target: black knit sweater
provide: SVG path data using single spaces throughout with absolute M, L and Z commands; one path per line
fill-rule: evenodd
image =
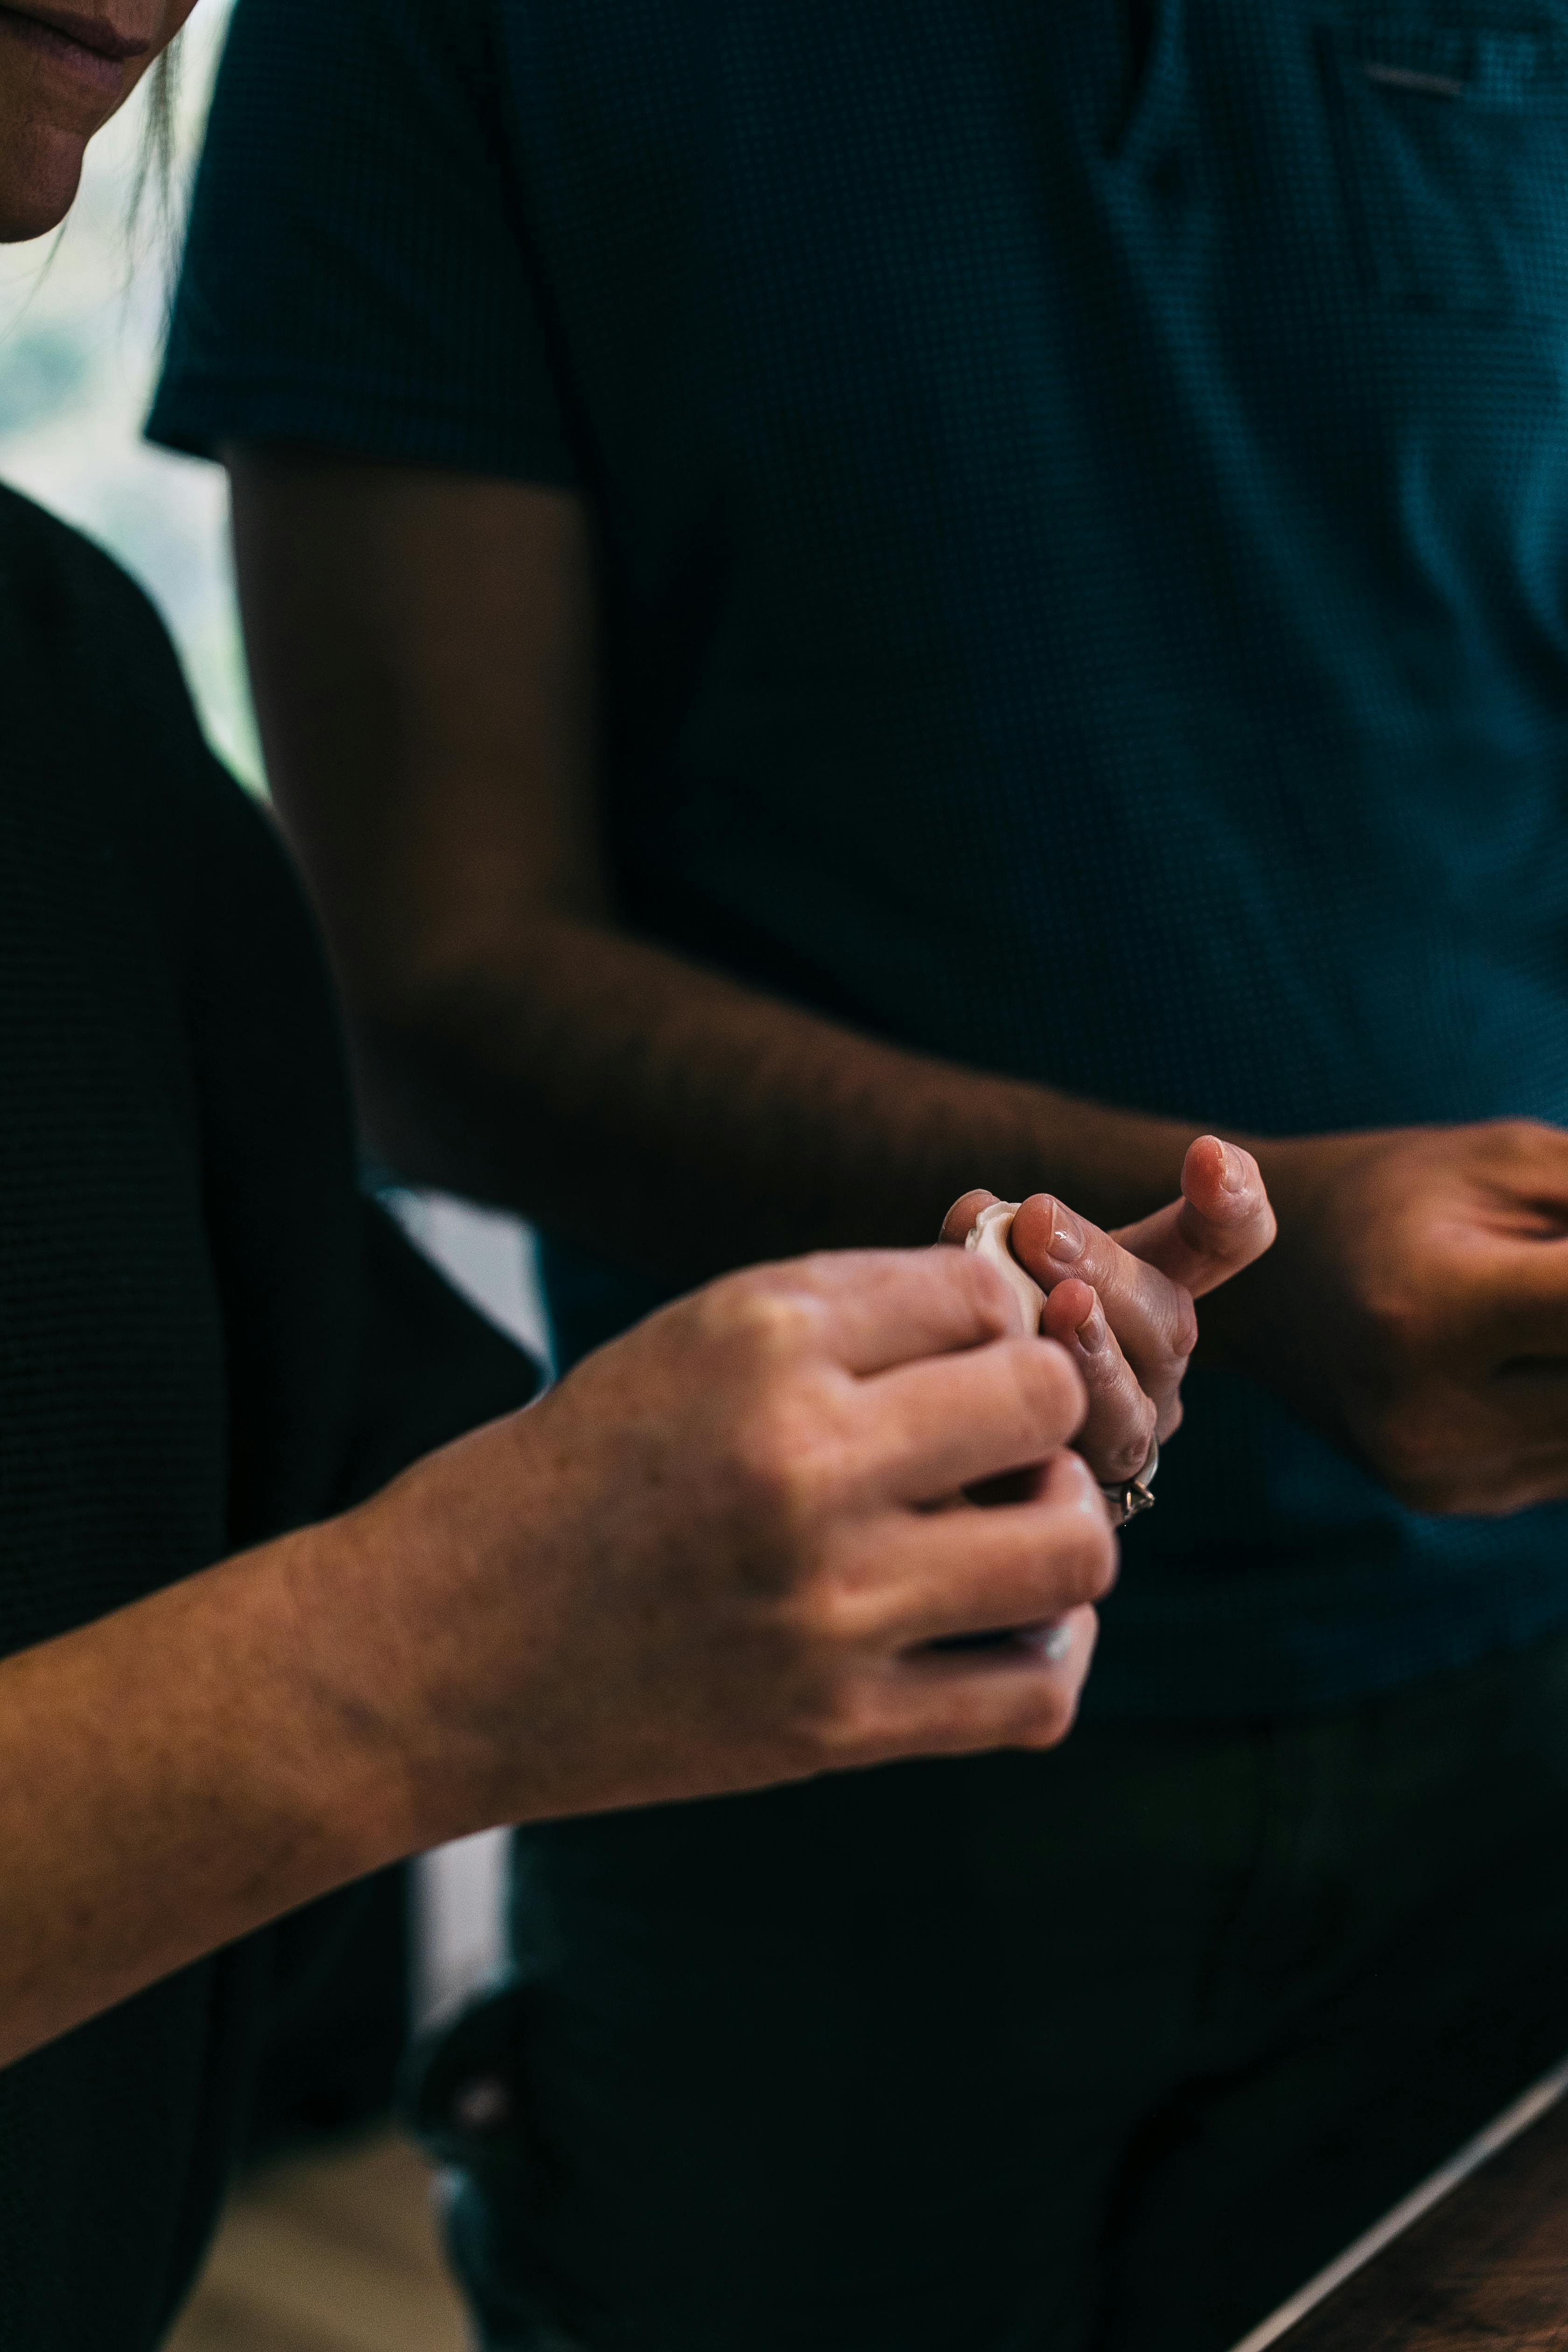
M 144 598 L 100 552 L 24 500 L 0 490 L 0 1654 L 42 1641 L 365 1492 L 419 1451 L 530 1393 L 532 1369 L 457 1302 L 359 1197 L 339 1037 L 311 920 L 269 819 L 236 787 L 204 746 L 168 642 Z M 199 2255 L 222 2184 L 264 2006 L 309 1937 L 263 1935 L 188 1969 L 0 2074 L 0 2341 L 8 2352 L 142 2352 L 160 2341 Z

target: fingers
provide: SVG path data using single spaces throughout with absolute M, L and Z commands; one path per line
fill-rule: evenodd
M 1467 1236 L 1447 1266 L 1451 1302 L 1447 1339 L 1468 1345 L 1482 1361 L 1494 1367 L 1521 1360 L 1568 1360 L 1568 1240 L 1561 1237 L 1520 1239 L 1480 1233 Z M 1440 1342 L 1436 1327 L 1428 1333 L 1417 1328 L 1412 1335 L 1418 1342 Z
M 1473 1504 L 1483 1514 L 1498 1515 L 1568 1496 L 1568 1360 L 1542 1360 L 1510 1366 L 1498 1374 L 1487 1391 L 1491 1445 L 1479 1434 L 1470 1466 L 1474 1485 Z
M 753 1321 L 759 1337 L 788 1352 L 809 1347 L 857 1375 L 872 1375 L 896 1364 L 976 1347 L 1016 1329 L 1016 1316 L 1005 1280 L 973 1254 L 939 1248 L 926 1251 L 833 1252 L 753 1271 L 714 1287 L 723 1297 L 719 1312 L 742 1325 Z
M 1186 1152 L 1182 1173 L 1182 1197 L 1138 1223 L 1119 1230 L 1114 1237 L 1130 1255 L 1153 1266 L 1195 1298 L 1221 1284 L 1261 1255 L 1275 1238 L 1275 1218 L 1257 1161 L 1244 1148 L 1211 1135 L 1196 1139 Z
M 960 1754 L 1007 1747 L 1046 1748 L 1059 1743 L 1070 1729 L 1091 1660 L 1098 1630 L 1094 1609 L 1085 1605 L 1065 1613 L 1055 1630 L 1059 1639 L 1050 1648 L 1023 1641 L 973 1653 L 923 1652 L 901 1663 L 888 1679 L 866 1719 L 866 1756 Z
M 948 1211 L 943 1220 L 939 1238 L 942 1244 L 963 1245 L 983 1211 L 995 1202 L 998 1196 L 984 1188 L 977 1188 L 960 1197 Z
M 1036 1493 L 1026 1500 L 943 1513 L 910 1523 L 898 1550 L 898 1574 L 871 1599 L 868 1591 L 867 1632 L 904 1648 L 1051 1624 L 1068 1611 L 1097 1601 L 1109 1591 L 1116 1574 L 1117 1550 L 1106 1506 L 1086 1465 L 1076 1454 L 1063 1452 L 1040 1472 Z
M 999 1272 L 1015 1297 L 1018 1329 L 1034 1336 L 1039 1330 L 1044 1297 L 1042 1291 L 1023 1268 L 1011 1250 L 1009 1236 L 1016 1204 L 998 1202 L 980 1212 L 964 1246 Z
M 1098 1294 L 1105 1317 L 1139 1385 L 1152 1401 L 1162 1426 L 1174 1427 L 1181 1380 L 1196 1337 L 1196 1321 L 1189 1294 L 1155 1268 L 1136 1258 L 1112 1238 L 1047 1194 L 1036 1194 L 1021 1205 L 1011 1227 L 1011 1248 L 1026 1271 L 1048 1294 L 1068 1279 L 1086 1283 Z
M 1085 1387 L 1067 1351 L 1052 1342 L 1015 1336 L 984 1347 L 898 1367 L 866 1381 L 856 1399 L 856 1448 L 868 1490 L 905 1503 L 930 1504 L 992 1478 L 1044 1462 L 1068 1442 L 1084 1419 Z
M 1414 1405 L 1407 1400 L 1369 1432 L 1370 1448 L 1383 1475 L 1408 1507 L 1426 1512 L 1496 1517 L 1568 1497 L 1568 1361 L 1516 1364 L 1474 1385 L 1434 1383 Z
M 1096 1294 L 1076 1277 L 1059 1285 L 1046 1302 L 1041 1328 L 1065 1346 L 1084 1384 L 1089 1408 L 1074 1442 L 1101 1484 L 1113 1485 L 1136 1476 L 1146 1462 L 1156 1435 L 1163 1441 L 1172 1435 L 1182 1415 L 1179 1397 L 1172 1395 L 1163 1421 L 1152 1400 L 1142 1389 L 1110 1328 Z

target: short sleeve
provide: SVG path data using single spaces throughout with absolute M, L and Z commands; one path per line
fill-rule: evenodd
M 206 456 L 225 438 L 303 442 L 397 462 L 435 465 L 563 485 L 575 479 L 563 400 L 533 267 L 517 171 L 500 113 L 489 12 L 481 0 L 237 0 L 216 84 L 161 382 L 147 430 L 154 441 Z

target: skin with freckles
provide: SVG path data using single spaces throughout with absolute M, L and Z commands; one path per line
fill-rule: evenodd
M 382 1863 L 489 1824 L 743 1789 L 911 1755 L 1051 1746 L 1069 1730 L 1117 1556 L 1102 1498 L 1069 1439 L 1085 1414 L 1085 1388 L 1066 1349 L 1020 1333 L 1004 1277 L 959 1250 L 816 1257 L 737 1275 L 675 1304 L 584 1362 L 540 1403 L 435 1454 L 359 1509 L 226 1561 L 0 1664 L 0 2066 L 212 1948 Z M 1006 1638 L 1012 1627 L 1050 1627 L 1054 1643 Z
M 195 0 L 10 0 L 0 8 L 0 242 L 18 242 L 43 236 L 60 225 L 76 195 L 87 143 L 121 106 L 182 27 Z

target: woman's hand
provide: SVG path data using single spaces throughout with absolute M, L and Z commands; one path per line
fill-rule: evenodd
M 538 1405 L 431 1456 L 346 1522 L 363 1566 L 334 1594 L 354 1626 L 352 1706 L 363 1710 L 365 1685 L 418 1694 L 394 1717 L 387 1749 L 434 1789 L 474 1775 L 462 1825 L 699 1795 L 916 1754 L 1054 1743 L 1068 1730 L 1095 1638 L 1094 1605 L 1115 1576 L 1115 1550 L 1099 1494 L 1068 1442 L 1085 1414 L 1084 1389 L 1067 1349 L 1019 1333 L 1003 1277 L 971 1255 L 926 1251 L 825 1255 L 732 1275 L 666 1308 L 581 1363 Z M 974 1651 L 974 1637 L 1031 1625 L 1052 1630 L 1050 1643 Z M 984 1512 L 942 1508 L 954 1495 L 1004 1480 L 1007 1493 Z M 398 1605 L 369 1632 L 375 1592 Z
M 1005 1278 L 972 1255 L 932 1250 L 820 1256 L 737 1274 L 671 1306 L 582 1362 L 543 1401 L 426 1458 L 360 1508 L 220 1564 L 0 1665 L 0 2065 L 266 1919 L 396 1856 L 487 1824 L 710 1794 L 921 1754 L 1051 1746 L 1069 1729 L 1117 1559 L 1100 1496 L 1068 1438 L 1084 1419 L 1084 1389 L 1066 1349 L 1018 1331 Z M 942 1507 L 956 1493 L 1005 1485 L 987 1509 Z
M 1189 1146 L 1183 1167 L 1180 1197 L 1152 1215 L 1112 1234 L 1097 1228 L 1047 1193 L 1035 1194 L 1019 1205 L 1008 1235 L 1012 1255 L 1044 1295 L 1038 1328 L 1066 1347 L 1085 1382 L 1089 1412 L 1075 1442 L 1102 1484 L 1112 1486 L 1137 1476 L 1154 1444 L 1173 1434 L 1182 1420 L 1181 1384 L 1198 1334 L 1194 1301 L 1260 1256 L 1274 1239 L 1275 1220 L 1256 1160 L 1240 1147 L 1206 1135 Z M 942 1242 L 962 1244 L 994 1195 L 977 1189 L 957 1201 L 942 1223 Z

